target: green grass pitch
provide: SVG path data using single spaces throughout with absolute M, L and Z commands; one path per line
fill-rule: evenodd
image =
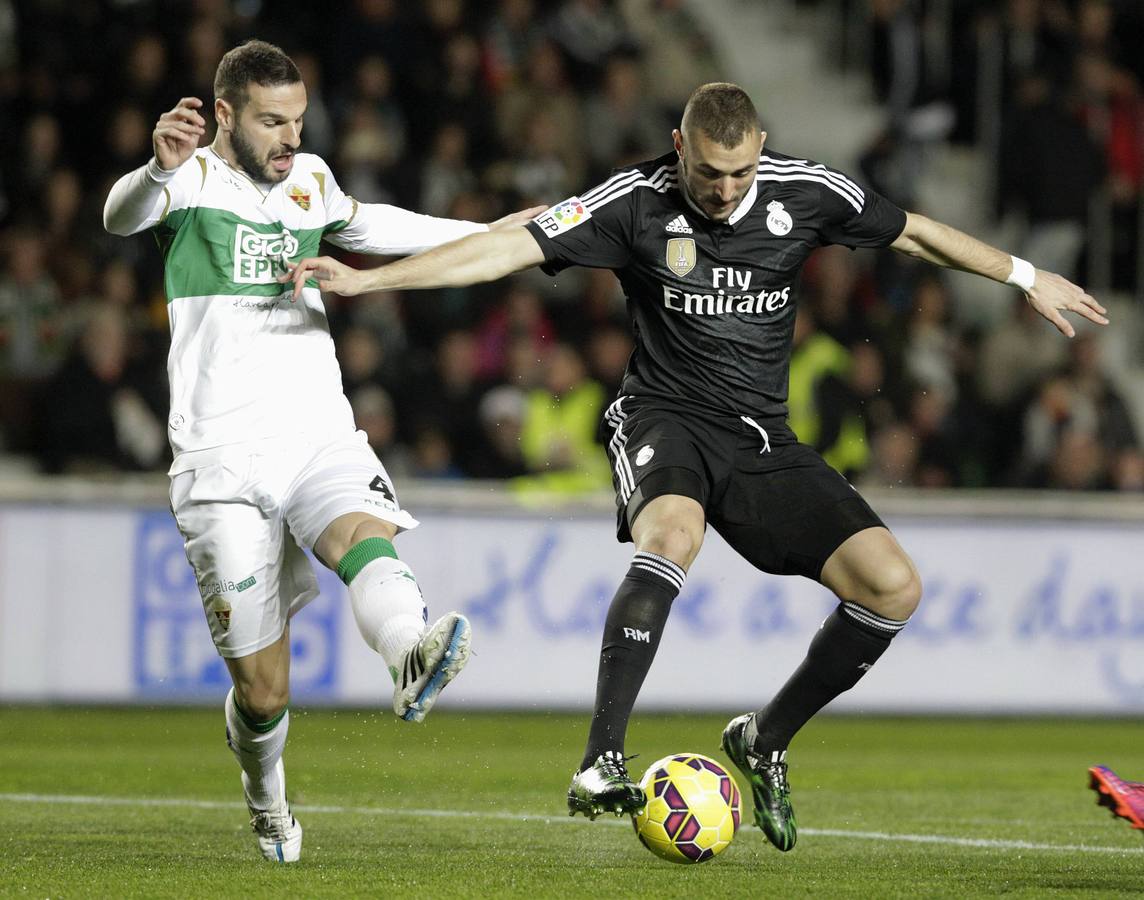
M 302 862 L 286 867 L 262 861 L 247 827 L 236 765 L 224 744 L 220 709 L 0 708 L 0 897 L 561 897 L 651 898 L 802 897 L 1144 897 L 1144 835 L 1096 806 L 1086 780 L 1086 766 L 1099 761 L 1144 780 L 1144 722 L 1086 720 L 820 717 L 805 728 L 791 749 L 791 783 L 801 831 L 797 848 L 784 855 L 769 846 L 744 810 L 744 826 L 730 849 L 711 863 L 687 868 L 660 861 L 640 846 L 626 820 L 567 818 L 563 796 L 586 732 L 586 715 L 437 711 L 422 725 L 410 725 L 382 712 L 293 709 L 286 763 L 292 804 L 306 830 Z M 728 715 L 639 715 L 629 733 L 633 772 L 668 752 L 699 751 L 724 761 L 717 740 Z

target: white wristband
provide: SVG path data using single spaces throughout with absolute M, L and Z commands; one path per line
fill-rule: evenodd
M 1033 265 L 1027 261 L 1011 255 L 1012 270 L 1005 283 L 1018 287 L 1027 293 L 1033 289 L 1035 283 L 1036 271 Z

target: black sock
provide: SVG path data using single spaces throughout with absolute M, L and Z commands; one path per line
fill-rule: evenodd
M 795 733 L 828 702 L 854 686 L 889 646 L 892 639 L 907 622 L 886 619 L 857 604 L 843 602 L 827 618 L 811 642 L 806 658 L 775 696 L 769 705 L 756 713 L 747 733 L 748 741 L 758 750 L 771 753 L 786 750 Z
M 664 557 L 642 551 L 637 553 L 610 606 L 604 628 L 594 712 L 581 771 L 587 768 L 603 753 L 610 750 L 622 753 L 627 724 L 638 693 L 654 658 L 673 601 L 683 584 L 685 575 L 682 568 Z

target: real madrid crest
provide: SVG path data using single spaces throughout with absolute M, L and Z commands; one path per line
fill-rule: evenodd
M 666 250 L 666 264 L 675 274 L 681 277 L 691 272 L 696 263 L 696 250 L 694 238 L 674 238 L 667 241 Z
M 287 190 L 289 198 L 305 211 L 309 210 L 311 206 L 311 195 L 309 191 L 295 184 L 291 184 Z
M 783 236 L 789 233 L 793 226 L 793 221 L 790 215 L 784 208 L 783 204 L 778 201 L 771 201 L 767 206 L 768 214 L 766 220 L 766 224 L 770 232 L 778 236 Z

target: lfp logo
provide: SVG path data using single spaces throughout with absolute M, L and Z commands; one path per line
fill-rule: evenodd
M 182 539 L 169 512 L 140 512 L 135 529 L 134 616 L 134 684 L 142 696 L 184 699 L 219 698 L 231 682 L 224 663 L 215 650 L 204 610 L 204 600 L 184 553 Z M 331 696 L 337 687 L 337 655 L 341 585 L 335 574 L 318 565 L 320 594 L 291 620 L 291 694 L 314 697 Z
M 558 222 L 569 226 L 578 224 L 583 217 L 586 211 L 581 201 L 575 197 L 556 206 L 553 211 L 553 216 Z
M 592 216 L 583 203 L 578 197 L 572 197 L 550 208 L 533 220 L 549 237 L 553 237 L 575 227 L 585 221 L 589 220 Z

